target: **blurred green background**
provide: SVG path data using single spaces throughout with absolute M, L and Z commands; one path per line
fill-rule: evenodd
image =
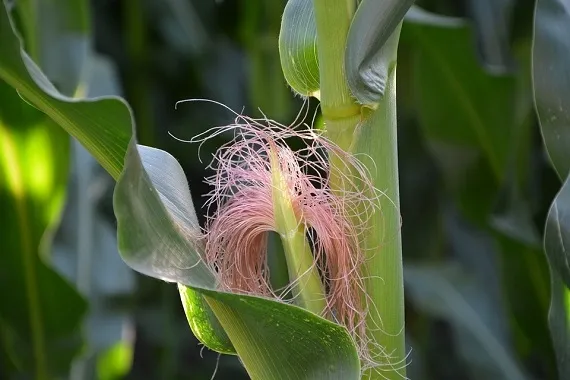
M 403 27 L 398 59 L 398 99 L 401 211 L 406 283 L 406 333 L 410 352 L 409 377 L 413 379 L 554 379 L 558 378 L 547 321 L 550 296 L 548 268 L 540 242 L 548 208 L 560 185 L 544 150 L 532 102 L 530 67 L 534 0 L 417 0 L 416 5 L 442 16 L 427 22 L 410 14 Z M 204 223 L 203 195 L 210 190 L 202 183 L 212 153 L 225 137 L 207 141 L 198 153 L 198 145 L 179 142 L 170 135 L 186 140 L 210 127 L 231 122 L 231 115 L 220 107 L 204 103 L 184 103 L 175 109 L 176 101 L 192 98 L 211 98 L 252 116 L 265 115 L 282 123 L 292 123 L 304 102 L 287 87 L 279 65 L 278 34 L 285 0 L 91 0 L 89 12 L 96 55 L 89 57 L 90 95 L 117 94 L 125 97 L 134 111 L 140 143 L 164 149 L 177 158 L 187 174 L 197 212 Z M 31 145 L 26 156 L 53 162 L 67 188 L 65 208 L 51 248 L 41 259 L 70 283 L 82 294 L 88 309 L 76 294 L 58 301 L 58 312 L 69 309 L 78 318 L 69 324 L 69 336 L 53 341 L 53 360 L 61 360 L 60 379 L 212 379 L 248 379 L 237 357 L 220 356 L 202 347 L 193 336 L 185 319 L 176 286 L 142 276 L 129 269 L 117 254 L 112 199 L 113 179 L 74 141 L 68 158 L 66 134 L 53 130 L 58 139 L 47 152 Z M 31 356 L 29 343 L 10 322 L 18 313 L 0 312 L 0 379 L 27 379 L 30 374 L 25 358 Z M 0 110 L 7 121 L 10 111 L 22 106 L 22 115 L 36 112 L 24 104 L 11 104 L 1 96 L 13 91 L 0 81 Z M 25 302 L 3 286 L 1 303 Z M 0 284 L 8 283 L 10 261 L 0 261 Z M 46 18 L 61 11 L 56 1 L 46 9 Z M 3 216 L 1 222 L 9 232 L 13 221 Z M 310 115 L 317 111 L 317 101 L 310 100 Z M 0 182 L 9 180 L 9 170 L 4 170 Z M 67 57 L 57 57 L 50 64 L 56 66 Z M 78 346 L 82 354 L 69 361 Z

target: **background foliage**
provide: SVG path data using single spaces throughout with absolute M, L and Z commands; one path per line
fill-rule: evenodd
M 529 0 L 423 0 L 407 15 L 402 30 L 398 63 L 398 106 L 403 248 L 405 261 L 407 338 L 412 357 L 408 375 L 411 379 L 554 379 L 559 376 L 548 323 L 552 285 L 564 299 L 564 271 L 552 284 L 541 240 L 551 204 L 568 172 L 563 155 L 551 165 L 552 146 L 544 147 L 533 103 L 531 67 L 535 1 Z M 1 239 L 8 248 L 0 266 L 0 379 L 31 369 L 25 360 L 39 354 L 31 352 L 27 318 L 34 319 L 34 306 L 45 310 L 38 326 L 45 331 L 45 363 L 54 372 L 75 379 L 209 379 L 217 368 L 216 378 L 248 378 L 236 356 L 219 356 L 200 346 L 189 329 L 175 286 L 138 275 L 127 268 L 117 255 L 112 198 L 113 181 L 86 152 L 0 80 L 0 178 Z M 201 147 L 176 141 L 170 134 L 186 140 L 214 125 L 227 123 L 231 116 L 214 106 L 189 102 L 174 110 L 175 101 L 190 98 L 211 98 L 253 115 L 263 113 L 285 124 L 292 121 L 303 103 L 285 85 L 278 53 L 278 34 L 285 0 L 173 0 L 115 1 L 91 1 L 85 9 L 71 9 L 66 1 L 53 2 L 58 12 L 42 12 L 42 22 L 30 23 L 26 11 L 20 11 L 19 27 L 29 42 L 36 34 L 45 39 L 27 47 L 56 85 L 68 95 L 90 82 L 89 95 L 123 94 L 133 108 L 140 143 L 169 151 L 179 162 L 187 174 L 200 223 L 204 222 L 203 196 L 208 190 L 201 180 L 209 174 L 205 164 L 224 136 Z M 548 47 L 534 50 L 535 90 L 538 98 L 542 85 L 553 79 L 540 75 L 540 59 L 551 59 Z M 22 273 L 29 273 L 35 270 L 40 292 L 30 297 Z M 83 23 L 70 24 L 52 19 L 69 13 L 87 15 Z M 73 71 L 87 53 L 91 64 L 87 73 Z M 538 108 L 546 139 L 550 115 Z M 556 309 L 561 322 L 567 321 L 565 303 Z M 569 207 L 563 191 L 557 201 L 562 211 Z M 553 332 L 559 336 L 568 336 L 565 322 Z M 59 228 L 55 231 L 64 199 L 68 199 Z M 547 7 L 537 24 L 550 22 Z M 88 48 L 87 30 L 91 30 L 94 53 Z M 561 1 L 537 0 L 543 4 L 565 4 Z M 568 350 L 565 340 L 556 347 Z M 568 140 L 558 151 L 568 151 Z M 45 45 L 59 48 L 39 51 Z

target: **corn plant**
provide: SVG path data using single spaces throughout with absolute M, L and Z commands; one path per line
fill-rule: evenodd
M 322 137 L 309 130 L 306 135 L 271 123 L 267 125 L 239 115 L 235 125 L 225 128 L 239 130 L 237 141 L 217 154 L 216 175 L 209 182 L 216 186 L 211 200 L 219 209 L 205 232 L 198 225 L 186 180 L 178 163 L 166 152 L 136 144 L 129 108 L 119 99 L 73 100 L 58 93 L 25 53 L 21 55 L 18 39 L 8 14 L 2 11 L 2 35 L 10 35 L 2 78 L 81 142 L 117 181 L 114 203 L 118 224 L 119 248 L 123 259 L 136 271 L 178 284 L 191 329 L 206 346 L 219 352 L 238 354 L 252 377 L 265 379 L 291 377 L 348 378 L 405 376 L 402 267 L 399 228 L 395 126 L 395 56 L 400 22 L 410 3 L 387 2 L 379 6 L 373 2 L 354 2 L 292 1 L 285 12 L 280 46 L 284 73 L 293 89 L 303 95 L 319 95 L 327 132 Z M 280 294 L 292 293 L 292 300 L 286 301 L 269 285 L 270 275 L 265 267 L 267 231 L 278 232 L 286 259 L 289 284 Z M 308 141 L 308 153 L 319 157 L 313 164 L 288 148 L 284 139 L 295 136 Z M 317 78 L 312 93 L 296 83 L 306 77 Z M 323 175 L 307 176 L 306 169 L 325 170 Z M 299 71 L 294 65 L 316 69 L 311 72 Z M 326 157 L 318 154 L 321 147 L 327 152 Z M 303 46 L 301 41 L 309 41 L 313 46 Z M 379 25 L 370 21 L 381 16 Z
M 27 299 L 31 331 L 23 320 L 15 332 L 31 342 L 36 379 L 48 379 L 62 365 L 50 356 L 49 344 L 64 344 L 42 333 L 44 320 L 60 336 L 72 339 L 86 305 L 67 283 L 45 279 L 54 274 L 36 262 L 42 234 L 56 222 L 65 178 L 53 174 L 65 164 L 57 163 L 50 169 L 56 181 L 40 187 L 32 175 L 20 175 L 43 163 L 26 161 L 27 142 L 39 140 L 42 146 L 68 151 L 65 131 L 80 142 L 116 181 L 113 201 L 121 258 L 135 271 L 176 285 L 191 332 L 208 348 L 222 354 L 237 355 L 252 379 L 407 379 L 408 349 L 405 343 L 404 298 L 397 143 L 396 84 L 397 51 L 404 18 L 413 0 L 289 0 L 283 14 L 279 39 L 280 64 L 287 84 L 297 96 L 319 99 L 324 128 L 317 129 L 300 119 L 288 125 L 240 114 L 213 100 L 182 100 L 175 106 L 184 108 L 186 101 L 217 103 L 221 112 L 234 114 L 234 122 L 194 136 L 189 143 L 201 144 L 221 134 L 234 136 L 216 151 L 209 166 L 214 174 L 204 180 L 211 190 L 206 203 L 210 208 L 205 226 L 199 225 L 186 176 L 177 160 L 166 151 L 138 144 L 133 114 L 128 104 L 118 97 L 84 98 L 76 71 L 56 88 L 42 70 L 50 66 L 43 62 L 35 8 L 26 1 L 18 5 L 18 24 L 7 1 L 0 8 L 0 91 L 10 102 L 9 111 L 29 108 L 33 121 L 0 112 L 0 147 L 8 164 L 0 167 L 14 197 L 11 212 L 21 225 L 38 220 L 28 239 L 8 242 L 24 253 L 25 285 L 10 276 L 0 277 Z M 563 65 L 564 43 L 570 23 L 568 0 L 538 0 L 535 18 L 535 43 L 533 52 L 535 101 L 545 144 L 560 179 L 567 177 L 568 71 Z M 568 271 L 566 245 L 569 236 L 567 178 L 548 215 L 544 240 L 551 271 L 551 301 L 550 324 L 561 379 L 568 373 Z M 469 99 L 458 99 L 459 107 L 467 106 L 466 119 L 471 120 L 494 184 L 505 182 L 508 155 L 503 145 L 510 131 L 499 128 L 509 116 L 495 113 L 483 98 L 470 107 Z M 409 31 L 419 41 L 439 32 L 441 24 L 462 34 L 465 25 L 415 8 L 408 13 Z M 478 71 L 480 81 L 464 85 L 507 92 L 514 87 L 510 78 L 490 78 Z M 501 372 L 507 378 L 526 378 L 501 347 L 492 348 L 501 355 Z M 39 207 L 23 196 L 26 192 L 39 197 L 42 190 L 56 201 Z M 41 313 L 52 292 L 66 295 L 43 318 Z M 432 65 L 441 46 L 426 46 L 417 49 Z M 76 307 L 57 322 L 57 311 L 67 299 Z M 87 30 L 85 18 L 69 24 L 75 32 Z M 70 357 L 79 351 L 76 339 L 69 345 Z M 493 122 L 486 125 L 478 119 L 488 113 Z M 291 149 L 290 140 L 301 141 L 302 149 Z M 437 108 L 429 99 L 419 107 Z M 455 62 L 438 62 L 442 71 Z M 13 320 L 20 310 L 0 317 Z M 14 171 L 9 168 L 15 162 L 25 163 Z

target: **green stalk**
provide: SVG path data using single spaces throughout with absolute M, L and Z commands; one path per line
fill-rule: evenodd
M 342 148 L 355 153 L 365 153 L 373 159 L 375 164 L 369 167 L 374 186 L 386 194 L 380 201 L 381 212 L 376 212 L 370 222 L 371 230 L 366 239 L 366 244 L 368 259 L 362 272 L 366 279 L 366 295 L 372 308 L 367 317 L 368 336 L 372 339 L 370 346 L 372 356 L 383 364 L 381 372 L 373 369 L 366 371 L 362 376 L 367 379 L 398 379 L 405 378 L 404 302 L 399 203 L 397 153 L 395 55 L 385 93 L 376 110 L 372 112 L 362 112 L 363 108 L 355 102 L 349 90 L 344 70 L 344 55 L 349 27 L 354 13 L 354 0 L 313 0 L 316 19 L 320 77 L 321 107 L 328 137 Z M 342 183 L 331 177 L 331 184 L 341 190 Z M 331 165 L 343 170 L 344 165 L 332 159 Z M 393 37 L 398 39 L 398 29 Z M 356 128 L 363 121 L 362 128 Z
M 293 288 L 293 293 L 298 305 L 317 314 L 321 315 L 326 306 L 325 291 L 317 268 L 315 264 L 310 245 L 306 237 L 304 225 L 299 222 L 292 206 L 287 183 L 280 170 L 277 156 L 273 154 L 271 158 L 273 193 L 274 215 L 277 231 L 280 235 L 288 270 L 290 283 L 297 283 Z
M 364 374 L 366 379 L 405 379 L 405 367 L 404 302 L 403 271 L 401 247 L 399 194 L 398 187 L 397 133 L 396 104 L 396 68 L 393 66 L 389 75 L 384 97 L 360 131 L 356 145 L 356 152 L 368 154 L 376 165 L 371 170 L 371 178 L 376 188 L 381 189 L 384 193 L 380 200 L 380 211 L 374 214 L 370 223 L 371 229 L 366 238 L 366 247 L 374 250 L 370 253 L 363 272 L 366 279 L 367 296 L 375 303 L 377 309 L 367 315 L 367 324 L 370 330 L 369 336 L 390 356 L 389 360 L 382 360 L 394 367 L 390 372 L 388 367 L 382 368 L 381 374 L 371 370 Z M 371 346 L 371 353 L 379 359 L 383 359 L 377 347 Z M 381 329 L 374 329 L 377 325 Z
M 353 0 L 314 0 L 314 5 L 317 28 L 317 40 L 320 76 L 320 95 L 322 115 L 330 138 L 336 140 L 341 140 L 341 147 L 348 148 L 345 144 L 350 143 L 352 134 L 359 120 L 360 108 L 354 101 L 349 90 L 344 70 L 344 54 L 348 32 L 355 9 Z

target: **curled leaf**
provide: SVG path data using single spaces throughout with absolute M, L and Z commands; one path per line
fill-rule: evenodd
M 312 0 L 289 0 L 284 11 L 279 38 L 279 50 L 282 69 L 286 80 L 293 90 L 301 95 L 319 97 L 320 82 L 319 75 L 319 68 L 316 37 L 316 25 L 313 4 Z
M 369 0 L 363 0 L 357 10 L 349 31 L 347 42 L 345 58 L 345 66 L 348 83 L 353 94 L 359 102 L 365 105 L 376 105 L 382 96 L 383 96 L 390 67 L 395 64 L 395 54 L 399 36 L 399 26 L 404 16 L 414 0 L 387 0 L 383 1 Z

